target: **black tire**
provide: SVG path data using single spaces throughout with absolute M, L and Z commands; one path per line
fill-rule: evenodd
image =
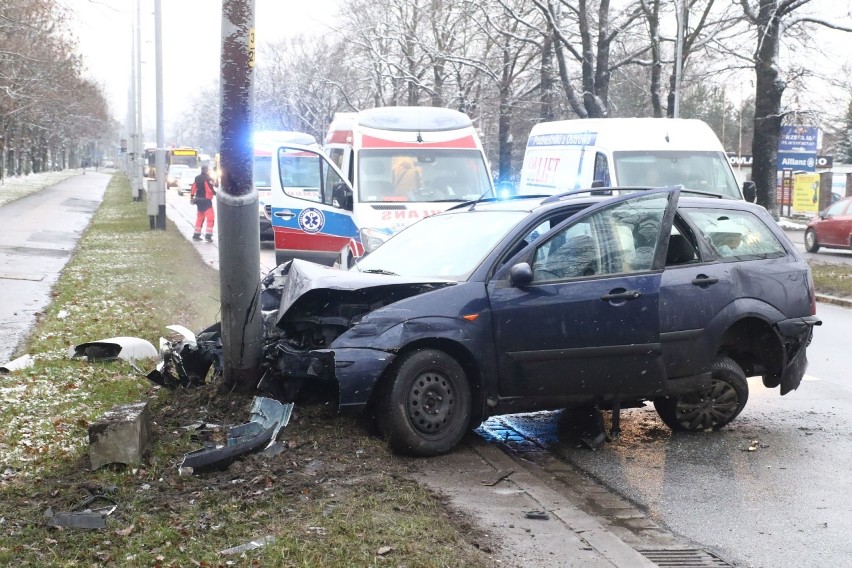
M 463 368 L 453 357 L 440 350 L 424 349 L 405 354 L 395 363 L 387 382 L 383 387 L 376 412 L 379 426 L 390 446 L 395 452 L 419 456 L 432 456 L 445 453 L 453 449 L 463 438 L 470 426 L 471 414 L 471 389 Z
M 725 426 L 737 417 L 745 406 L 748 398 L 748 386 L 744 372 L 736 362 L 726 356 L 718 356 L 711 365 L 712 382 L 708 388 L 696 392 L 653 400 L 655 408 L 664 423 L 674 431 L 692 431 L 717 430 Z
M 804 245 L 807 251 L 812 253 L 816 253 L 820 248 L 820 244 L 818 243 L 816 235 L 814 230 L 810 228 L 805 230 L 804 239 Z

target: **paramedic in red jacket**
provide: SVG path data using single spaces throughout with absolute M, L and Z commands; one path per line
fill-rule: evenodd
M 191 203 L 196 205 L 197 209 L 197 214 L 194 233 L 192 239 L 197 241 L 201 240 L 202 227 L 206 220 L 206 237 L 207 242 L 212 242 L 213 238 L 214 216 L 214 211 L 212 203 L 213 198 L 216 194 L 213 181 L 209 174 L 209 167 L 205 165 L 201 167 L 201 172 L 195 179 L 191 189 Z

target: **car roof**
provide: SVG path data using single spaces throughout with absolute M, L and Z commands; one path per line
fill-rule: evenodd
M 514 211 L 530 213 L 552 209 L 558 209 L 574 205 L 585 208 L 607 200 L 619 197 L 624 194 L 626 188 L 616 188 L 620 193 L 613 195 L 599 195 L 603 191 L 610 191 L 606 189 L 594 188 L 590 189 L 578 190 L 555 195 L 513 196 L 506 198 L 487 198 L 479 201 L 460 204 L 450 209 L 450 211 L 472 210 L 477 211 Z M 708 207 L 730 209 L 746 209 L 763 208 L 741 200 L 714 195 L 698 195 L 682 191 L 678 203 L 678 208 Z M 631 191 L 646 191 L 654 188 L 630 188 Z

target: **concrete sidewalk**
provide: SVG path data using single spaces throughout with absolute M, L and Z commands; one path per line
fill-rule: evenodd
M 581 510 L 571 502 L 570 497 L 556 490 L 538 477 L 543 474 L 532 465 L 520 465 L 500 450 L 471 434 L 465 443 L 449 454 L 415 462 L 415 479 L 448 497 L 455 507 L 477 519 L 477 523 L 500 548 L 491 552 L 502 566 L 549 568 L 575 567 L 580 568 L 631 568 L 652 567 L 656 565 L 618 537 L 595 518 Z

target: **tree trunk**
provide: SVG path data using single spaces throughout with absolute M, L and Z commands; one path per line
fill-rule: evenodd
M 540 112 L 540 118 L 544 121 L 551 121 L 555 119 L 554 99 L 553 40 L 552 33 L 545 36 L 541 50 L 540 81 L 540 96 L 539 100 Z
M 510 100 L 511 93 L 510 89 L 511 81 L 509 70 L 511 56 L 505 49 L 503 52 L 503 75 L 500 87 L 500 98 L 498 122 L 498 136 L 499 144 L 498 167 L 498 181 L 510 181 L 512 178 L 512 148 L 511 125 L 511 114 L 512 110 Z
M 782 120 L 781 101 L 786 84 L 781 77 L 777 64 L 779 45 L 780 14 L 777 9 L 777 0 L 761 0 L 758 19 L 759 46 L 756 55 L 755 71 L 756 77 L 754 132 L 752 147 L 753 162 L 752 169 L 752 178 L 756 185 L 757 195 L 756 202 L 766 208 L 774 217 L 778 216 L 776 201 L 777 169 L 777 150 Z

